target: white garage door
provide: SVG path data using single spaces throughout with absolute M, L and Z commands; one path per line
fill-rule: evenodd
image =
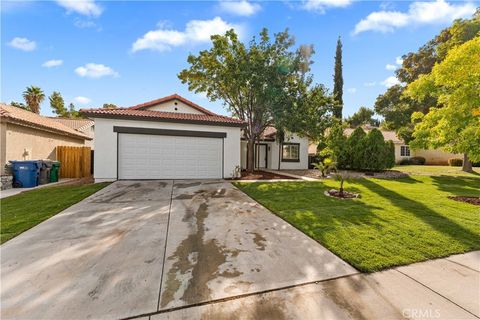
M 118 136 L 118 171 L 119 179 L 185 179 L 222 178 L 222 170 L 223 156 L 222 152 L 223 140 L 219 138 L 190 137 L 140 134 L 120 134 Z

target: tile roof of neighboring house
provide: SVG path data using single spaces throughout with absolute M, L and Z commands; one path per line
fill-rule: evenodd
M 261 135 L 259 139 L 263 141 L 275 141 L 275 135 L 277 131 L 275 127 L 271 126 L 267 126 L 264 131 Z M 244 132 L 242 132 L 242 139 L 244 139 Z
M 51 119 L 78 131 L 83 131 L 89 128 L 94 125 L 94 121 L 93 121 L 89 119 L 74 119 L 68 118 L 54 117 L 50 117 L 50 120 Z
M 127 119 L 171 122 L 184 123 L 192 123 L 218 125 L 235 126 L 243 126 L 246 124 L 241 120 L 216 114 L 176 94 L 131 107 L 126 108 L 108 109 L 103 108 L 95 109 L 83 109 L 79 111 L 89 117 Z M 170 101 L 176 99 L 202 112 L 203 114 L 184 113 L 148 110 L 144 109 L 161 103 Z
M 393 131 L 380 130 L 386 141 L 391 140 L 393 143 L 398 144 L 403 144 L 404 142 L 403 140 L 399 138 L 395 132 Z M 353 132 L 355 129 L 350 128 L 346 128 L 344 131 L 345 135 L 350 136 Z M 370 128 L 362 128 L 367 132 L 371 130 L 371 128 Z
M 0 104 L 0 114 L 2 121 L 6 121 L 42 130 L 64 135 L 85 139 L 92 140 L 92 138 L 83 133 L 69 127 L 63 124 L 46 117 L 37 114 L 20 108 L 4 104 Z
M 130 107 L 128 108 L 131 109 L 140 110 L 162 103 L 174 100 L 178 100 L 195 109 L 205 114 L 210 115 L 216 115 L 216 114 L 198 105 L 191 101 L 184 98 L 177 94 L 172 94 L 172 95 L 140 104 Z
M 211 115 L 203 114 L 180 113 L 148 110 L 140 110 L 125 108 L 120 108 L 116 109 L 85 109 L 79 110 L 87 116 L 94 118 L 96 117 L 126 119 L 146 120 L 185 123 L 211 124 L 214 125 L 239 126 L 244 126 L 244 122 L 238 119 L 215 114 Z

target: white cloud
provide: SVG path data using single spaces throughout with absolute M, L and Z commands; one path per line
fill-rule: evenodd
M 365 82 L 363 85 L 366 87 L 372 87 L 376 85 L 376 82 Z
M 347 7 L 348 6 L 354 1 L 352 0 L 304 0 L 302 6 L 302 8 L 309 11 L 313 11 L 321 14 L 325 13 L 326 9 L 331 8 Z
M 397 66 L 392 64 L 387 64 L 385 67 L 386 69 L 392 71 L 397 69 Z
M 357 92 L 357 89 L 355 88 L 349 88 L 348 87 L 347 92 L 353 94 Z
M 63 60 L 58 60 L 52 59 L 47 61 L 42 64 L 43 67 L 52 68 L 50 67 L 55 67 L 59 66 L 63 64 Z
M 66 9 L 67 9 L 67 13 L 75 12 L 82 15 L 96 17 L 100 16 L 103 10 L 101 7 L 96 4 L 94 0 L 57 0 L 58 4 Z
M 8 43 L 8 45 L 14 48 L 24 51 L 32 51 L 36 49 L 36 42 L 28 39 L 27 38 L 15 37 Z
M 387 86 L 385 87 L 389 88 L 395 85 L 400 84 L 400 82 L 395 76 L 391 76 L 387 78 L 382 82 L 382 85 Z
M 403 60 L 402 57 L 398 56 L 397 58 L 396 56 L 396 61 L 395 63 L 400 66 L 403 64 Z
M 86 97 L 80 96 L 76 96 L 78 97 L 73 98 L 73 102 L 80 104 L 84 104 L 83 105 L 87 104 L 91 102 L 91 99 Z
M 212 35 L 219 34 L 223 34 L 230 29 L 234 29 L 241 37 L 242 31 L 242 27 L 238 25 L 230 24 L 226 22 L 219 17 L 216 17 L 211 20 L 192 20 L 187 23 L 184 31 L 180 31 L 171 29 L 160 28 L 156 30 L 148 32 L 134 42 L 131 49 L 134 52 L 142 50 L 167 51 L 171 50 L 172 48 L 187 44 L 204 43 L 209 42 Z
M 106 76 L 110 76 L 117 77 L 119 76 L 118 72 L 115 71 L 111 68 L 102 64 L 88 63 L 84 66 L 76 67 L 75 71 L 79 76 L 83 77 L 96 78 L 100 78 Z
M 476 8 L 473 3 L 469 3 L 452 4 L 448 3 L 443 0 L 438 0 L 431 2 L 414 2 L 410 4 L 408 12 L 390 11 L 379 11 L 370 13 L 367 17 L 363 19 L 356 25 L 353 33 L 356 34 L 367 31 L 376 31 L 384 33 L 392 32 L 396 29 L 410 25 L 416 25 L 442 23 L 448 23 L 456 19 L 470 16 L 475 12 Z
M 244 0 L 238 1 L 231 1 L 225 0 L 227 1 L 221 1 L 219 5 L 220 9 L 225 12 L 236 15 L 241 16 L 251 16 L 255 14 L 260 10 L 261 10 L 261 6 L 257 3 L 252 3 L 248 1 Z
M 81 29 L 88 28 L 94 28 L 98 27 L 97 23 L 91 20 L 84 20 L 77 18 L 74 21 L 74 26 Z M 96 29 L 100 29 L 102 28 L 98 28 Z

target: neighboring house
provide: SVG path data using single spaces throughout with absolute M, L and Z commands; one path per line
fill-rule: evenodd
M 86 140 L 84 145 L 90 147 L 93 151 L 94 147 L 94 121 L 87 119 L 77 118 L 71 119 L 73 118 L 49 117 L 52 119 L 86 135 L 93 140 Z
M 8 161 L 13 160 L 47 159 L 56 160 L 56 146 L 84 146 L 86 142 L 92 139 L 85 134 L 46 117 L 15 107 L 3 104 L 0 104 L 0 156 L 1 174 L 4 174 L 5 166 Z
M 122 179 L 179 179 L 224 178 L 232 177 L 240 166 L 240 143 L 241 129 L 245 124 L 240 120 L 216 114 L 178 95 L 174 94 L 166 97 L 127 108 L 109 109 L 96 109 L 80 110 L 88 117 L 94 119 L 95 143 L 94 181 L 104 181 Z
M 463 158 L 463 155 L 454 154 L 442 151 L 437 149 L 435 150 L 410 150 L 409 146 L 400 138 L 397 135 L 394 131 L 380 130 L 383 134 L 385 141 L 390 140 L 394 143 L 395 147 L 395 161 L 398 165 L 402 160 L 407 159 L 414 157 L 425 157 L 427 165 L 448 165 L 448 158 Z M 348 127 L 345 131 L 345 134 L 348 136 L 355 130 Z M 370 127 L 366 127 L 363 129 L 367 132 L 372 129 Z
M 276 129 L 273 127 L 267 127 L 257 143 L 255 145 L 254 153 L 255 169 L 270 169 L 274 170 L 283 169 L 308 169 L 308 156 L 309 142 L 308 138 L 301 137 L 296 134 L 286 133 L 284 143 L 279 143 L 276 139 Z M 242 138 L 241 147 L 241 168 L 245 170 L 247 162 L 247 141 Z

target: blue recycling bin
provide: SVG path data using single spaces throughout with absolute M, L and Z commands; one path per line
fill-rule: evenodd
M 12 163 L 13 179 L 13 183 L 14 187 L 27 188 L 34 187 L 38 185 L 39 179 L 39 172 L 42 165 L 42 162 L 38 160 L 30 160 L 26 161 L 9 161 Z

